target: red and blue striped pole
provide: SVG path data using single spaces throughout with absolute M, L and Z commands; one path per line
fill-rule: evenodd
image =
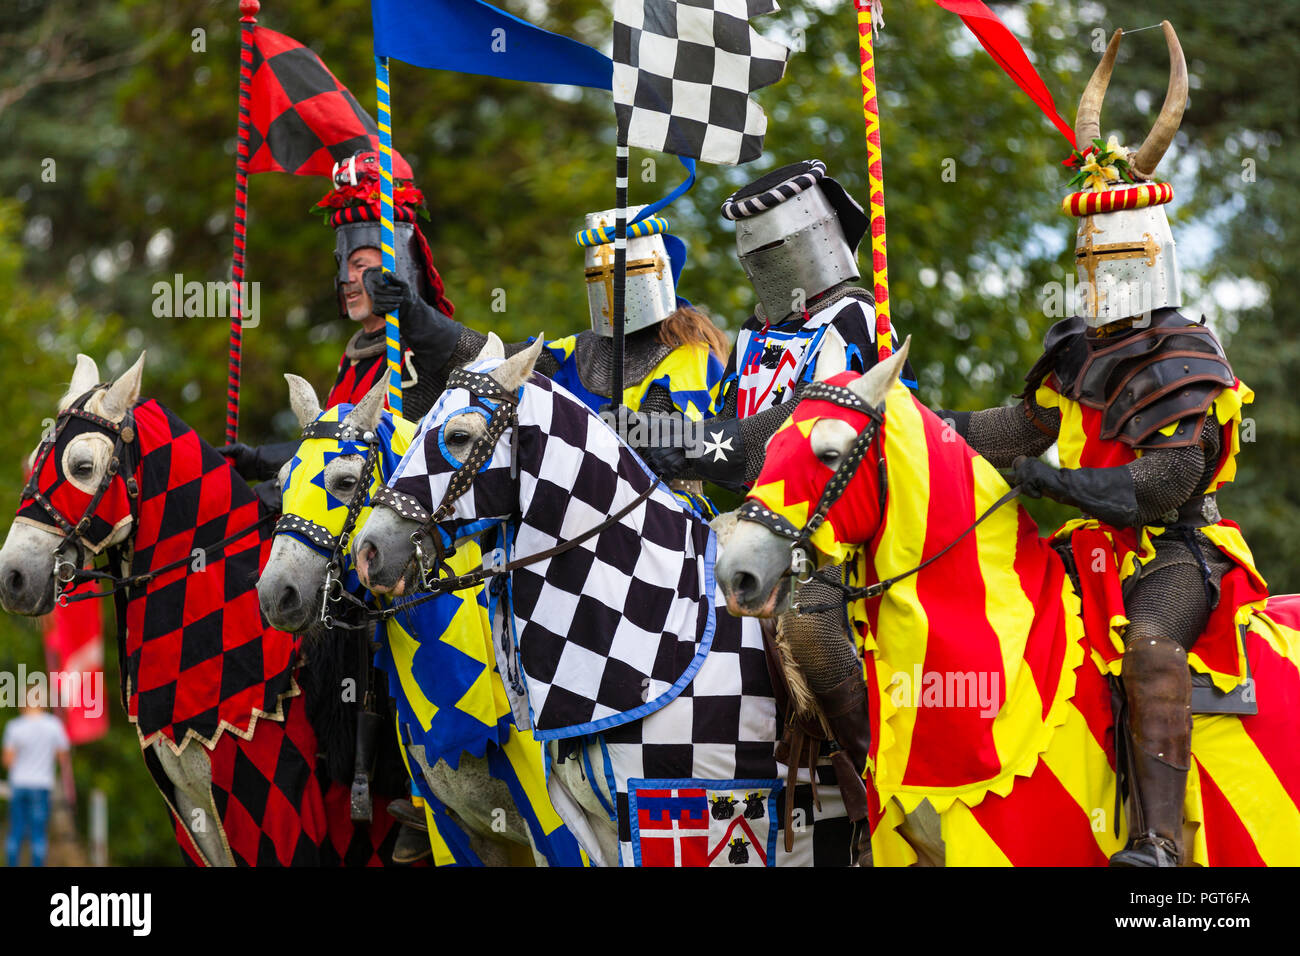
M 378 115 L 379 147 L 381 162 L 381 248 L 384 271 L 395 272 L 394 205 L 394 188 L 392 168 L 392 140 L 388 58 L 375 55 Z M 386 352 L 389 378 L 388 407 L 399 416 L 402 410 L 400 332 L 397 312 L 389 312 L 386 317 Z
M 260 7 L 259 0 L 240 0 L 239 8 L 241 13 L 240 66 L 238 105 L 238 135 L 236 161 L 236 183 L 233 233 L 231 315 L 229 343 L 226 424 L 226 444 L 233 444 L 238 440 L 240 377 L 242 353 L 242 295 L 245 270 L 247 191 L 251 118 L 251 87 L 254 32 Z

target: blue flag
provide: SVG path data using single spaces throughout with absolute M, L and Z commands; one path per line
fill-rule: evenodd
M 584 86 L 599 89 L 612 89 L 612 59 L 584 44 L 542 29 L 480 0 L 372 0 L 375 54 L 425 68 L 438 69 L 531 82 Z

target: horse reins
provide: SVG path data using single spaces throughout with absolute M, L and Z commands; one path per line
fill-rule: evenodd
M 474 587 L 491 578 L 508 574 L 517 569 L 555 557 L 574 548 L 618 523 L 648 499 L 659 486 L 657 479 L 619 511 L 577 536 L 544 550 L 493 568 L 481 567 L 465 574 L 430 578 L 429 572 L 451 571 L 445 561 L 450 552 L 445 549 L 437 525 L 451 514 L 455 504 L 470 488 L 479 469 L 491 459 L 497 442 L 507 428 L 511 429 L 511 477 L 518 481 L 518 397 L 487 374 L 455 368 L 448 376 L 447 389 L 461 386 L 475 396 L 497 402 L 484 433 L 476 440 L 465 460 L 452 475 L 442 500 L 432 514 L 411 496 L 384 485 L 372 497 L 371 501 L 421 525 L 410 535 L 421 576 L 421 587 L 428 593 L 374 612 L 383 619 L 445 593 Z M 434 544 L 435 553 L 430 563 L 421 540 L 427 536 Z
M 737 511 L 739 518 L 756 522 L 775 534 L 791 541 L 791 565 L 782 576 L 794 576 L 796 583 L 808 583 L 812 575 L 800 576 L 810 566 L 815 566 L 809 557 L 812 537 L 825 521 L 829 511 L 844 493 L 877 436 L 884 419 L 883 407 L 873 407 L 850 388 L 822 381 L 810 383 L 803 392 L 800 400 L 820 400 L 864 414 L 870 419 L 837 467 L 804 527 L 798 530 L 789 520 L 751 499 L 747 499 Z M 826 583 L 839 589 L 845 602 L 879 597 L 897 583 L 919 572 L 944 556 L 997 510 L 1021 494 L 1021 485 L 1014 485 L 969 526 L 939 551 L 910 569 L 865 587 L 852 587 L 842 582 L 821 578 Z M 838 609 L 841 604 L 800 606 L 795 599 L 794 610 L 801 612 L 813 613 Z M 881 509 L 883 515 L 887 485 L 883 456 L 879 464 Z
M 77 540 L 83 537 L 114 479 L 122 475 L 132 507 L 131 519 L 138 520 L 133 508 L 139 497 L 139 487 L 132 468 L 122 469 L 128 451 L 135 446 L 136 432 L 133 413 L 128 409 L 121 422 L 115 422 L 87 411 L 84 406 L 106 383 L 100 383 L 83 395 L 68 408 L 59 412 L 54 431 L 41 443 L 34 460 L 31 475 L 20 500 L 32 499 L 64 534 L 53 550 L 55 603 L 64 607 L 78 601 L 108 597 L 137 586 L 178 568 L 190 565 L 195 558 L 192 554 L 147 572 L 123 577 L 91 569 L 84 569 L 59 554 L 70 544 L 80 552 Z M 75 523 L 67 519 L 38 488 L 39 475 L 63 431 L 74 418 L 79 418 L 114 434 L 114 444 L 107 468 L 81 517 Z M 204 553 L 221 550 L 277 516 L 269 513 L 246 528 L 203 549 Z M 96 590 L 80 594 L 71 593 L 81 582 L 108 580 L 113 585 L 107 590 Z M 87 550 L 97 554 L 100 549 L 86 543 Z

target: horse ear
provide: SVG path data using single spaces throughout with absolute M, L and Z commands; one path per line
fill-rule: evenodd
M 65 410 L 77 398 L 84 394 L 101 381 L 95 360 L 87 355 L 78 353 L 75 368 L 67 391 L 59 405 L 59 411 Z
M 319 400 L 313 386 L 306 379 L 291 373 L 285 373 L 284 377 L 289 386 L 290 396 L 290 406 L 296 416 L 300 427 L 304 427 L 309 423 L 317 419 L 322 411 Z
M 501 339 L 493 332 L 489 332 L 487 336 L 487 340 L 477 356 L 471 361 L 474 362 L 485 359 L 505 359 L 505 353 L 504 346 Z
M 860 377 L 849 383 L 849 387 L 861 398 L 874 407 L 882 403 L 895 382 L 899 380 L 909 351 L 911 338 L 910 334 L 897 352 L 873 367 Z
M 345 422 L 366 431 L 376 429 L 385 406 L 385 401 L 388 385 L 388 377 L 382 375 L 380 379 L 354 407 L 345 418 Z
M 538 336 L 531 346 L 507 359 L 489 374 L 507 390 L 514 391 L 526 382 L 532 373 L 543 346 L 543 336 Z
M 128 410 L 140 396 L 143 370 L 146 354 L 142 352 L 136 362 L 104 392 L 100 401 L 100 413 L 108 420 L 118 422 L 124 418 Z
M 847 358 L 844 351 L 839 348 L 832 347 L 820 349 L 815 363 L 814 381 L 824 381 L 847 370 Z

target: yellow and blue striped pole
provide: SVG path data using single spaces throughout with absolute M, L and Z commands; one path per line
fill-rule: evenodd
M 375 55 L 379 141 L 381 164 L 381 247 L 384 272 L 395 272 L 394 205 L 394 189 L 392 169 L 392 137 L 388 58 Z M 402 411 L 400 331 L 397 312 L 391 312 L 386 315 L 386 352 L 389 377 L 388 406 L 394 413 L 400 415 Z

